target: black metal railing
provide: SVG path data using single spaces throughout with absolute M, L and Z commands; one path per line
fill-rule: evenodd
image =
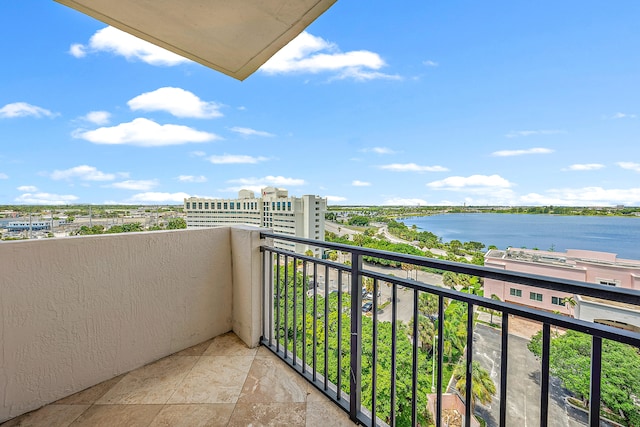
M 591 337 L 589 403 L 584 424 L 593 427 L 601 425 L 602 340 L 611 340 L 640 349 L 640 334 L 634 332 L 462 292 L 435 284 L 397 277 L 388 271 L 374 271 L 373 267 L 363 268 L 364 257 L 406 264 L 436 272 L 451 272 L 626 303 L 640 306 L 640 291 L 511 272 L 485 267 L 268 233 L 263 233 L 264 298 L 263 345 L 270 349 L 348 413 L 352 421 L 365 425 L 446 425 L 443 395 L 449 388 L 443 378 L 451 376 L 452 359 L 459 356 L 464 378 L 470 379 L 456 392 L 464 402 L 463 426 L 477 425 L 474 416 L 474 339 L 479 333 L 475 318 L 478 308 L 499 312 L 501 327 L 497 340 L 500 348 L 497 393 L 500 407 L 487 425 L 515 425 L 508 412 L 509 383 L 521 380 L 510 376 L 509 349 L 515 339 L 510 333 L 510 320 L 523 319 L 541 324 L 539 386 L 537 422 L 542 426 L 553 424 L 549 420 L 551 383 L 550 370 L 550 352 L 553 328 L 584 333 Z M 348 257 L 343 263 L 274 248 L 273 239 L 335 251 Z M 421 323 L 425 316 L 420 304 L 431 301 L 432 306 L 429 321 Z M 453 303 L 458 321 L 453 336 L 450 328 L 454 318 Z M 410 295 L 409 305 L 403 308 L 398 304 L 406 295 Z M 433 327 L 425 336 L 432 337 L 432 342 L 426 342 L 420 331 Z M 451 350 L 454 341 L 464 348 L 457 353 Z M 408 310 L 411 318 L 406 324 L 400 320 Z M 423 374 L 431 370 L 431 387 Z M 382 303 L 382 290 L 390 296 Z M 372 300 L 363 306 L 364 297 Z

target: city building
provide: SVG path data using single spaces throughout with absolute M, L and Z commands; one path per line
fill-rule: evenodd
M 505 250 L 489 250 L 485 256 L 485 266 L 515 272 L 573 280 L 602 285 L 640 290 L 640 261 L 634 260 L 619 259 L 612 253 L 583 250 L 567 250 L 567 252 L 556 252 L 511 248 Z M 580 319 L 623 328 L 640 332 L 640 312 L 635 305 L 611 302 L 606 300 L 501 281 L 487 278 L 484 283 L 484 295 L 489 298 L 494 295 L 507 302 L 570 315 Z
M 237 199 L 215 199 L 191 197 L 184 200 L 184 208 L 186 215 L 187 228 L 205 228 L 243 224 L 272 229 L 276 233 L 324 241 L 325 223 L 325 215 L 327 204 L 326 199 L 313 195 L 304 195 L 300 197 L 289 196 L 287 190 L 273 187 L 262 188 L 260 197 L 256 197 L 255 193 L 250 190 L 240 190 Z M 315 256 L 321 256 L 320 248 L 288 242 L 278 241 L 274 244 L 280 248 L 302 253 L 311 250 Z

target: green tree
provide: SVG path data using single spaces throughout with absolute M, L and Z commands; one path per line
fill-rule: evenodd
M 419 296 L 419 312 L 424 315 L 430 318 L 434 318 L 438 312 L 438 301 L 439 299 L 437 295 L 426 292 L 422 292 Z
M 603 340 L 602 359 L 601 404 L 610 410 L 622 414 L 631 426 L 640 426 L 640 408 L 636 405 L 635 400 L 640 394 L 640 355 L 637 348 L 611 340 Z M 565 387 L 589 406 L 591 351 L 591 336 L 570 330 L 565 333 L 556 337 L 551 340 L 549 361 L 551 374 L 560 379 Z M 541 332 L 539 332 L 532 337 L 528 347 L 539 358 L 541 353 Z
M 174 229 L 184 229 L 188 227 L 184 218 L 172 218 L 168 220 L 167 229 L 173 230 Z
M 371 220 L 367 217 L 363 216 L 354 216 L 350 218 L 349 217 L 348 223 L 349 225 L 364 226 L 368 226 L 370 221 Z
M 496 392 L 496 387 L 488 371 L 481 367 L 478 361 L 472 361 L 471 378 L 472 382 L 471 389 L 472 393 L 471 400 L 472 408 L 473 410 L 478 402 L 484 405 L 491 403 L 492 399 Z M 457 364 L 452 375 L 457 379 L 455 387 L 466 399 L 466 366 L 463 364 Z
M 106 231 L 104 231 L 104 227 L 102 225 L 86 226 L 82 225 L 75 233 L 77 235 L 89 235 L 102 234 Z

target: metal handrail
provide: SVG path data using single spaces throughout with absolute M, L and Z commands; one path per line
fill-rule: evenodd
M 523 306 L 380 273 L 364 268 L 363 257 L 375 257 L 445 271 L 460 273 L 610 300 L 640 305 L 640 291 L 535 275 L 510 272 L 487 267 L 433 259 L 347 245 L 263 232 L 261 238 L 283 240 L 352 253 L 351 266 L 275 248 L 268 241 L 260 248 L 264 254 L 265 270 L 264 283 L 265 307 L 269 306 L 271 311 L 265 318 L 262 343 L 277 354 L 347 412 L 353 421 L 369 425 L 385 424 L 376 415 L 376 386 L 373 380 L 373 412 L 369 413 L 361 407 L 361 395 L 362 319 L 360 307 L 362 303 L 361 286 L 363 276 L 374 279 L 373 315 L 374 319 L 374 344 L 377 336 L 377 290 L 380 282 L 392 283 L 392 293 L 396 302 L 397 287 L 402 286 L 413 291 L 414 306 L 414 319 L 418 316 L 417 300 L 420 292 L 427 292 L 438 296 L 438 319 L 437 355 L 438 359 L 436 425 L 441 426 L 444 299 L 456 300 L 466 304 L 468 313 L 473 313 L 475 306 L 502 312 L 502 346 L 500 390 L 500 426 L 506 425 L 506 404 L 509 316 L 516 316 L 542 323 L 541 398 L 540 405 L 541 425 L 546 425 L 549 407 L 549 355 L 552 326 L 583 332 L 592 336 L 591 402 L 600 402 L 602 339 L 609 339 L 640 348 L 640 334 L 606 325 L 589 322 Z M 293 351 L 289 350 L 286 333 L 282 350 L 278 338 L 274 338 L 273 304 L 276 300 L 280 309 L 279 279 L 276 284 L 277 297 L 273 295 L 273 281 L 274 267 L 279 278 L 282 256 L 285 270 L 284 287 L 293 286 L 295 300 L 297 283 L 295 277 L 292 284 L 288 283 L 287 266 L 290 258 L 294 269 L 297 261 L 303 261 L 303 289 L 307 289 L 307 263 L 313 263 L 313 276 L 317 283 L 317 267 L 324 267 L 326 279 L 330 269 L 339 272 L 338 296 L 339 312 L 342 313 L 342 272 L 351 273 L 350 293 L 352 297 L 350 308 L 350 356 L 349 395 L 342 391 L 340 373 L 340 350 L 338 346 L 338 371 L 337 384 L 332 384 L 316 370 L 316 316 L 324 316 L 325 326 L 328 319 L 328 303 L 324 304 L 324 313 L 317 313 L 317 292 L 314 291 L 313 304 L 314 319 L 313 326 L 314 351 L 312 365 L 308 364 L 304 350 L 301 363 L 296 360 L 295 341 Z M 395 357 L 397 310 L 394 302 L 392 318 L 392 410 L 390 416 L 390 424 L 395 426 Z M 466 367 L 466 378 L 471 378 L 471 369 L 473 342 L 473 316 L 467 316 Z M 416 424 L 417 372 L 417 346 L 414 341 L 413 359 L 412 424 Z M 470 427 L 471 411 L 471 381 L 467 381 L 465 425 Z M 599 405 L 591 404 L 589 426 L 599 426 Z M 327 373 L 327 327 L 325 327 L 325 365 L 322 372 Z M 417 322 L 414 322 L 413 338 L 417 337 Z M 282 319 L 278 310 L 275 325 Z M 328 286 L 325 286 L 324 297 L 328 297 Z M 375 343 L 372 349 L 375 358 L 377 348 Z M 339 326 L 337 343 L 341 342 Z M 302 326 L 306 330 L 306 316 Z M 276 256 L 276 267 L 272 264 Z M 285 313 L 285 327 L 288 318 Z

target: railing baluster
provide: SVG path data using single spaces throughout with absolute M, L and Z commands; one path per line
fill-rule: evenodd
M 328 265 L 325 265 L 325 280 L 324 287 L 325 291 L 324 310 L 324 376 L 324 390 L 328 390 L 328 377 L 329 375 L 328 370 L 329 348 L 329 324 L 328 320 L 329 314 L 329 296 L 328 283 L 329 269 Z
M 337 399 L 341 401 L 342 393 L 342 374 L 341 370 L 342 362 L 342 297 L 341 280 L 342 279 L 338 278 L 337 307 L 337 328 L 338 326 L 337 342 Z
M 507 312 L 502 312 L 502 319 L 501 342 L 501 367 L 500 390 L 500 427 L 506 427 L 507 396 L 508 363 L 508 326 L 509 316 Z
M 602 338 L 594 336 L 592 338 L 591 367 L 591 375 L 589 407 L 589 427 L 599 427 L 600 423 L 600 411 L 601 389 L 602 348 Z
M 419 290 L 413 289 L 413 332 L 412 330 L 413 337 L 412 371 L 412 402 L 411 413 L 412 425 L 417 425 L 417 408 L 418 404 L 417 399 L 417 387 L 418 365 L 418 294 Z
M 318 288 L 317 286 L 318 282 L 317 271 L 317 263 L 314 262 L 313 265 L 313 343 L 312 356 L 313 370 L 312 375 L 314 383 L 317 379 L 317 319 L 318 315 L 317 310 L 317 292 Z
M 297 311 L 297 281 L 297 267 L 298 259 L 294 256 L 292 264 L 292 281 L 293 297 L 292 295 L 293 303 L 292 301 L 293 306 L 292 327 L 293 331 L 292 344 L 292 362 L 294 367 L 297 362 L 297 326 L 298 322 Z
M 350 408 L 349 406 L 350 419 L 355 422 L 360 411 L 361 399 L 361 367 L 362 319 L 361 302 L 362 298 L 361 287 L 362 257 L 360 253 L 355 251 L 352 253 L 351 286 L 351 299 L 350 350 Z
M 280 316 L 280 302 L 281 298 L 280 293 L 280 254 L 278 254 L 276 261 L 276 292 L 277 296 L 276 297 L 277 301 L 276 310 L 276 323 L 277 327 L 276 340 L 276 349 L 279 353 L 280 349 L 280 342 L 281 338 L 280 337 L 282 329 L 281 321 Z
M 288 326 L 288 263 L 288 255 L 285 255 L 284 278 L 284 358 L 287 359 L 288 357 L 288 331 L 289 333 Z
M 471 427 L 472 407 L 472 373 L 473 365 L 472 367 L 473 359 L 473 327 L 474 307 L 472 303 L 467 303 L 467 322 L 466 329 L 467 327 L 466 348 L 466 370 L 465 393 L 466 406 L 465 409 L 465 427 Z
M 548 423 L 549 393 L 550 352 L 550 323 L 543 323 L 542 346 L 542 362 L 540 383 L 541 381 L 540 426 L 542 427 L 546 427 Z
M 372 380 L 372 419 L 371 426 L 375 427 L 376 423 L 376 388 L 377 384 L 376 380 L 377 368 L 377 320 L 377 309 L 378 303 L 377 298 L 378 280 L 374 278 L 373 287 L 373 318 L 372 341 L 372 372 L 371 370 L 372 377 L 371 382 Z
M 392 331 L 391 354 L 392 359 L 391 362 L 391 381 L 390 379 L 391 387 L 390 393 L 391 395 L 391 402 L 390 427 L 396 427 L 396 422 L 395 412 L 396 410 L 396 382 L 397 360 L 396 356 L 397 332 L 397 286 L 394 282 L 392 286 Z
M 443 377 L 443 360 L 444 350 L 443 346 L 444 340 L 444 297 L 440 294 L 438 297 L 438 318 L 437 361 L 437 396 L 436 419 L 436 426 L 441 427 L 442 421 L 442 399 Z
M 269 264 L 267 261 L 267 257 L 268 251 L 263 251 L 262 254 L 261 264 L 262 268 L 262 308 L 267 311 L 263 312 L 262 325 L 262 338 L 263 340 L 267 339 L 267 329 L 269 326 L 269 318 L 268 320 L 269 312 L 266 304 L 269 297 L 267 290 L 267 283 L 268 279 L 267 273 L 265 270 Z M 271 337 L 269 337 L 269 343 L 271 343 Z
M 306 332 L 307 310 L 307 292 L 308 288 L 307 269 L 307 262 L 305 259 L 303 262 L 302 290 L 301 294 L 302 302 L 302 329 L 301 334 L 303 342 L 302 343 L 302 373 L 306 372 L 307 361 L 306 360 L 307 335 Z
M 269 346 L 273 346 L 273 336 L 274 332 L 273 317 L 274 293 L 273 284 L 274 286 L 273 279 L 274 275 L 273 266 L 273 260 L 274 254 L 271 252 L 267 252 L 268 254 L 269 261 L 268 265 L 269 271 L 268 275 L 269 279 L 269 302 L 268 300 L 269 308 Z

